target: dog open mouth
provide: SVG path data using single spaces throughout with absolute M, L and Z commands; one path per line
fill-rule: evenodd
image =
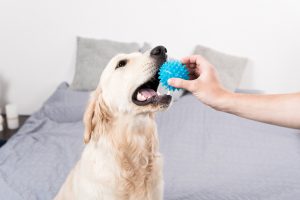
M 170 104 L 172 98 L 171 95 L 163 94 L 163 95 L 158 93 L 160 92 L 157 91 L 159 83 L 158 76 L 158 70 L 157 73 L 152 77 L 148 81 L 137 88 L 133 94 L 132 99 L 133 103 L 134 103 L 139 106 L 144 106 L 150 104 L 154 104 L 169 105 L 169 102 Z

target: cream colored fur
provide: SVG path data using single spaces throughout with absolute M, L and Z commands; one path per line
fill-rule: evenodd
M 155 73 L 155 63 L 148 53 L 143 54 L 137 53 L 132 54 L 124 54 L 118 55 L 112 59 L 103 72 L 97 89 L 92 93 L 89 104 L 86 110 L 84 117 L 85 128 L 84 139 L 86 146 L 79 161 L 70 173 L 55 199 L 58 200 L 162 200 L 163 194 L 162 159 L 158 149 L 158 143 L 154 113 L 159 110 L 167 108 L 165 105 L 156 105 L 138 106 L 132 103 L 131 97 L 135 89 Z M 126 59 L 127 63 L 125 67 L 116 69 L 117 64 L 121 59 Z

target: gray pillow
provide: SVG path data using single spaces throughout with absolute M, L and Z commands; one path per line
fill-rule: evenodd
M 241 78 L 246 67 L 248 61 L 246 58 L 229 55 L 203 46 L 199 45 L 195 47 L 194 54 L 199 54 L 206 58 L 210 63 L 214 65 L 218 72 L 219 76 L 221 82 L 224 87 L 231 91 L 235 91 L 238 87 L 240 83 L 241 79 Z
M 142 53 L 144 53 L 149 50 L 151 50 L 151 48 L 152 48 L 150 44 L 146 42 L 145 41 L 142 47 L 141 47 L 139 51 Z
M 105 40 L 92 39 L 79 37 L 77 39 L 77 49 L 76 66 L 75 73 L 72 84 L 71 83 L 71 88 L 75 90 L 82 90 L 86 91 L 93 90 L 97 87 L 99 80 L 101 74 L 104 68 L 113 56 L 119 53 L 128 53 L 140 51 L 140 47 L 138 43 L 128 43 Z

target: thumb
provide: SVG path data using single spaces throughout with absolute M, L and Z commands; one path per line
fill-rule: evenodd
M 182 88 L 188 90 L 190 90 L 192 82 L 191 84 L 191 81 L 178 78 L 171 78 L 169 79 L 168 80 L 168 84 L 174 87 L 178 88 Z

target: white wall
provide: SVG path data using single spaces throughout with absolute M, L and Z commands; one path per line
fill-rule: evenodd
M 0 11 L 0 100 L 18 104 L 20 113 L 31 113 L 39 108 L 44 100 L 51 94 L 61 81 L 71 81 L 74 71 L 75 45 L 76 35 L 98 38 L 106 38 L 124 41 L 148 41 L 153 44 L 164 44 L 168 49 L 170 54 L 176 57 L 180 57 L 190 54 L 195 44 L 202 44 L 229 53 L 249 57 L 252 61 L 252 67 L 246 72 L 241 88 L 259 89 L 272 93 L 300 91 L 300 22 L 299 1 L 293 0 L 274 1 L 270 0 L 253 0 L 249 1 L 233 0 L 194 0 L 177 1 L 171 0 L 163 1 L 156 0 L 148 1 L 134 0 L 130 1 L 104 0 L 53 0 L 49 1 L 35 0 L 18 1 L 14 0 L 1 0 Z

